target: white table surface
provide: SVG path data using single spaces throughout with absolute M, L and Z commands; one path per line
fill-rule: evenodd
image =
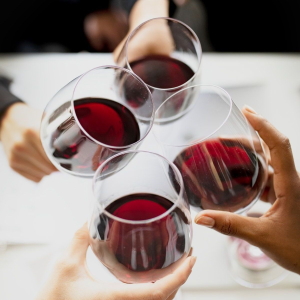
M 23 178 L 9 168 L 2 148 L 0 148 L 0 300 L 13 300 L 17 299 L 28 300 L 33 298 L 46 276 L 50 266 L 60 250 L 72 236 L 73 232 L 88 219 L 89 205 L 92 197 L 90 180 L 78 178 L 62 173 L 55 173 L 43 179 L 38 185 Z M 275 126 L 290 138 L 297 168 L 300 169 L 300 55 L 220 54 L 204 54 L 202 61 L 202 83 L 219 85 L 227 90 L 239 107 L 248 104 L 271 121 Z M 194 238 L 193 243 L 194 253 L 198 258 L 192 274 L 182 289 L 183 299 L 203 299 L 207 300 L 220 299 L 300 299 L 300 276 L 291 273 L 280 283 L 270 288 L 255 290 L 242 287 L 232 279 L 228 270 L 226 251 L 226 237 L 211 230 L 198 226 L 194 226 Z M 77 76 L 94 67 L 102 65 L 113 64 L 111 54 L 104 54 L 77 53 L 72 54 L 4 55 L 0 55 L 0 73 L 4 72 L 14 78 L 12 88 L 13 92 L 32 106 L 42 110 L 53 95 L 63 86 Z

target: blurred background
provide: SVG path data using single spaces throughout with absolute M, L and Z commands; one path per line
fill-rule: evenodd
M 129 12 L 136 0 L 60 0 L 44 1 L 38 0 L 9 0 L 0 9 L 0 30 L 1 34 L 0 53 L 21 52 L 112 52 L 118 44 L 125 36 L 128 30 L 128 18 Z M 197 0 L 171 0 L 169 7 L 169 16 L 178 19 L 189 25 L 197 34 L 200 39 L 204 52 L 300 52 L 300 1 L 290 0 L 281 1 L 277 0 L 272 1 L 268 0 L 262 1 L 254 0 L 250 2 L 237 1 Z

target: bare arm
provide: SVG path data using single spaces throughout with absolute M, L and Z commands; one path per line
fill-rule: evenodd
M 142 23 L 152 18 L 161 17 L 169 17 L 169 1 L 165 0 L 138 0 L 134 5 L 130 13 L 129 20 L 129 30 L 127 34 L 120 44 L 116 48 L 113 53 L 115 62 L 119 54 L 123 47 L 126 40 L 128 36 L 131 32 L 133 30 Z M 144 38 L 148 38 L 145 35 Z

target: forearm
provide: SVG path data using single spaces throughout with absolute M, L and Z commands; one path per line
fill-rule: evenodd
M 128 33 L 121 43 L 117 46 L 113 53 L 115 61 L 120 65 L 124 65 L 124 61 L 120 63 L 119 58 L 120 53 L 127 39 L 129 34 L 138 26 L 142 23 L 152 18 L 167 17 L 169 16 L 169 0 L 137 0 L 133 6 L 130 11 L 129 20 L 129 29 Z M 151 26 L 154 32 L 158 28 L 158 32 L 161 32 L 161 27 L 159 22 L 154 22 L 157 26 Z M 141 56 L 140 47 L 145 49 L 149 46 L 136 47 L 138 52 L 139 52 L 138 56 L 132 55 L 135 59 L 139 56 Z M 148 40 L 152 40 L 144 32 L 142 35 L 142 39 L 145 38 Z M 144 52 L 142 50 L 143 54 L 144 56 Z M 146 28 L 150 28 L 146 26 Z M 155 35 L 155 39 L 157 38 Z
M 143 22 L 149 19 L 157 17 L 168 17 L 169 15 L 169 1 L 167 0 L 138 0 L 134 5 L 132 9 L 130 14 L 129 21 L 130 30 L 132 30 Z

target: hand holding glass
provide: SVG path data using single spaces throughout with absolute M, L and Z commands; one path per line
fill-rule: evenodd
M 152 94 L 155 110 L 167 98 L 176 92 L 185 87 L 199 83 L 200 64 L 202 56 L 202 52 L 201 45 L 197 36 L 192 29 L 181 21 L 170 18 L 160 17 L 147 20 L 134 29 L 128 37 L 126 42 L 117 59 L 117 64 L 122 67 L 127 68 L 140 77 L 148 86 Z M 189 95 L 185 94 L 180 104 L 183 107 L 187 105 L 189 101 Z M 140 106 L 140 103 L 135 104 Z

